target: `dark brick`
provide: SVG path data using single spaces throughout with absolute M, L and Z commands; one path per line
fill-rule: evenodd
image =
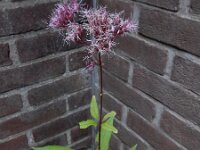
M 154 98 L 160 102 L 174 111 L 178 113 L 189 120 L 193 121 L 195 123 L 200 124 L 200 120 L 199 115 L 200 117 L 200 110 L 199 112 L 200 107 L 200 103 L 199 98 L 195 96 L 188 91 L 174 84 L 158 75 L 144 69 L 138 67 L 134 69 L 133 86 L 141 90 Z
M 45 107 L 38 110 L 36 110 L 20 115 L 22 116 L 15 117 L 5 121 L 0 124 L 0 139 L 2 139 L 15 134 L 26 130 L 32 127 L 36 126 L 40 124 L 48 121 L 59 116 L 60 116 L 66 112 L 66 106 L 65 101 L 59 101 L 61 102 L 57 102 Z
M 38 34 L 37 35 L 30 37 L 24 37 L 20 39 L 16 40 L 16 42 L 15 43 L 18 51 L 19 57 L 21 62 L 24 62 L 42 57 L 47 55 L 50 54 L 58 52 L 70 50 L 70 49 L 78 47 L 74 44 L 69 44 L 71 45 L 65 44 L 64 45 L 63 37 L 59 33 L 51 32 L 46 32 L 48 33 Z
M 191 8 L 192 12 L 196 14 L 200 14 L 200 1 L 198 0 L 191 0 Z
M 80 127 L 79 126 L 74 128 L 70 131 L 71 135 L 71 141 L 72 143 L 80 140 L 88 136 L 90 132 L 90 130 L 88 129 L 80 129 Z
M 12 62 L 10 58 L 10 54 L 9 45 L 7 44 L 0 44 L 0 52 L 1 50 L 0 57 L 0 66 L 4 66 L 12 64 Z
M 112 55 L 114 56 L 109 57 L 111 56 L 105 56 L 103 60 L 104 65 L 103 66 L 106 70 L 123 80 L 127 82 L 128 80 L 129 71 L 130 65 L 126 60 L 116 55 Z
M 24 8 L 20 7 L 15 7 L 10 9 L 6 9 L 5 11 L 3 11 L 1 9 L 0 14 L 1 23 L 0 28 L 0 36 L 14 34 L 25 32 L 33 30 L 37 30 L 43 28 L 47 26 L 47 24 L 45 23 L 49 17 L 54 6 L 55 2 L 51 3 L 41 4 L 37 4 L 33 6 L 28 6 Z
M 143 65 L 149 69 L 155 72 L 160 74 L 164 74 L 165 69 L 167 61 L 168 54 L 166 50 L 160 46 L 158 46 L 154 44 L 150 44 L 144 40 L 142 39 L 127 35 L 123 37 L 118 40 L 119 42 L 118 48 L 124 52 L 128 54 L 128 56 L 135 60 L 137 62 Z
M 14 139 L 8 141 L 4 143 L 2 143 L 1 142 L 0 147 L 3 148 L 3 150 L 27 150 L 29 149 L 28 142 L 28 141 L 25 135 L 21 135 L 23 136 L 20 136 Z
M 164 12 L 164 11 L 150 9 L 142 7 L 141 6 L 140 25 L 139 32 L 146 36 L 150 37 L 157 40 L 171 45 L 189 52 L 196 55 L 200 56 L 200 51 L 196 47 L 200 47 L 199 36 L 200 32 L 199 28 L 200 24 L 200 22 L 179 17 L 173 14 Z
M 69 99 L 68 100 L 69 110 L 74 110 L 82 106 L 89 104 L 92 97 L 91 93 L 92 94 L 90 89 L 86 91 L 80 91 L 77 93 L 73 94 L 67 98 Z
M 183 57 L 176 56 L 174 61 L 173 72 L 172 70 L 172 75 L 171 79 L 182 84 L 187 88 L 191 90 L 200 94 L 200 65 L 193 62 L 187 59 L 181 58 Z
M 64 57 L 60 57 L 58 58 L 57 58 L 32 64 L 17 68 L 7 70 L 3 71 L 0 72 L 0 82 L 1 84 L 0 89 L 0 93 L 8 91 L 14 89 L 19 88 L 43 81 L 52 78 L 56 77 L 64 73 L 66 69 L 65 59 Z
M 13 95 L 13 96 L 2 98 L 0 98 L 0 117 L 2 117 L 18 112 L 22 109 L 23 105 L 21 98 L 21 96 L 19 95 Z
M 155 107 L 153 103 L 147 98 L 143 96 L 134 90 L 127 86 L 122 82 L 111 76 L 106 73 L 104 73 L 104 83 L 106 83 L 104 86 L 106 91 L 107 91 L 122 102 L 123 103 L 134 110 L 140 114 L 145 118 L 150 121 L 154 118 L 155 114 Z
M 36 142 L 40 141 L 46 138 L 54 136 L 67 130 L 75 126 L 81 121 L 87 119 L 88 110 L 82 110 L 84 111 L 74 113 L 66 117 L 62 118 L 59 119 L 50 123 L 46 124 L 41 127 L 37 128 L 38 129 L 33 130 L 33 135 Z
M 165 1 L 155 0 L 135 0 L 133 1 L 143 2 L 147 4 L 162 8 L 169 10 L 176 11 L 178 11 L 179 5 L 179 0 L 169 0 Z
M 113 150 L 120 150 L 120 146 L 121 142 L 115 135 L 112 135 L 112 137 L 110 141 L 110 148 Z
M 130 111 L 128 115 L 128 119 L 127 123 L 128 127 L 129 127 L 133 130 L 143 138 L 156 149 L 161 150 L 183 150 L 183 149 L 176 145 L 173 141 L 168 138 L 163 134 L 161 133 L 157 127 L 152 126 L 135 113 L 131 111 Z
M 92 145 L 92 141 L 91 137 L 89 137 L 85 139 L 84 140 L 74 144 L 72 147 L 73 149 L 78 150 L 82 150 L 91 149 Z
M 123 105 L 115 101 L 112 97 L 107 94 L 104 94 L 104 99 L 103 106 L 106 110 L 110 112 L 111 111 L 115 111 L 117 113 L 116 117 L 121 120 L 123 111 Z
M 28 97 L 30 104 L 36 106 L 36 105 L 40 105 L 50 101 L 53 100 L 53 99 L 68 93 L 68 94 L 71 93 L 78 91 L 84 88 L 88 87 L 89 83 L 87 76 L 80 74 L 76 74 L 78 75 L 73 75 L 54 82 L 40 87 L 36 88 L 33 89 L 28 92 Z
M 106 6 L 109 11 L 114 12 L 119 12 L 123 11 L 124 12 L 124 16 L 127 18 L 128 18 L 132 17 L 133 13 L 133 2 L 129 1 L 115 0 L 101 0 L 99 1 L 100 5 L 105 6 Z
M 64 134 L 64 135 L 59 136 L 50 140 L 49 140 L 42 145 L 39 146 L 53 145 L 59 145 L 66 146 L 68 144 L 67 141 L 67 135 Z
M 167 111 L 165 111 L 162 117 L 161 122 L 161 127 L 166 133 L 177 141 L 182 145 L 191 150 L 195 150 L 199 149 L 200 145 L 199 140 L 200 142 L 200 132 L 196 130 L 188 124 L 187 124 L 176 117 L 169 112 Z
M 80 51 L 73 53 L 69 55 L 69 70 L 72 71 L 85 67 L 86 67 L 86 64 L 84 60 L 84 57 L 87 56 L 87 51 L 83 50 L 81 51 Z
M 147 144 L 146 144 L 133 134 L 120 124 L 119 123 L 115 123 L 115 125 L 117 128 L 119 132 L 118 132 L 117 136 L 122 142 L 130 147 L 136 144 L 138 145 L 137 150 L 146 150 L 148 149 L 147 146 L 148 148 Z

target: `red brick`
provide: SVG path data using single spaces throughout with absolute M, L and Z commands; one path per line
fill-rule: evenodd
M 192 13 L 199 14 L 200 14 L 200 1 L 198 0 L 191 0 L 191 7 Z
M 120 150 L 120 146 L 121 142 L 115 135 L 112 135 L 112 137 L 110 141 L 110 148 L 113 150 Z
M 76 75 L 69 76 L 49 84 L 36 88 L 33 89 L 28 92 L 28 95 L 29 103 L 34 106 L 40 105 L 48 102 L 58 97 L 68 93 L 69 94 L 80 90 L 89 86 L 88 79 L 85 75 L 80 74 L 76 74 Z
M 200 142 L 200 132 L 192 127 L 188 124 L 182 121 L 169 112 L 167 111 L 165 111 L 162 117 L 161 122 L 161 128 L 170 136 L 177 141 L 182 145 L 189 149 L 190 150 L 195 150 L 199 149 L 200 145 L 199 140 Z
M 145 118 L 151 122 L 155 115 L 155 107 L 153 103 L 147 98 L 141 95 L 133 89 L 132 89 L 124 84 L 124 83 L 111 76 L 106 73 L 104 73 L 104 83 L 107 83 L 103 85 L 106 91 L 107 91 L 115 97 L 120 101 L 140 114 Z
M 69 110 L 73 110 L 77 109 L 82 106 L 88 105 L 89 104 L 92 97 L 92 94 L 90 89 L 86 91 L 80 91 L 77 93 L 73 94 L 68 97 L 68 100 Z
M 77 125 L 81 121 L 87 119 L 88 114 L 88 110 L 82 110 L 84 111 L 74 113 L 66 117 L 62 118 L 59 119 L 50 123 L 46 124 L 41 127 L 37 128 L 38 129 L 33 130 L 33 135 L 36 142 L 40 141 L 46 138 L 54 136 L 67 130 Z
M 20 136 L 16 138 L 0 144 L 0 147 L 4 149 L 2 150 L 27 150 L 29 149 L 28 142 L 28 141 L 25 135 L 21 135 L 23 136 Z
M 55 32 L 46 32 L 48 33 L 37 34 L 33 36 L 29 37 L 23 37 L 15 41 L 16 46 L 19 56 L 21 62 L 24 62 L 39 58 L 43 57 L 49 54 L 55 53 L 63 51 L 67 51 L 73 48 L 77 47 L 79 47 L 74 44 L 69 44 L 71 45 L 64 44 L 63 37 L 59 33 Z
M 179 17 L 173 14 L 169 13 L 159 10 L 155 10 L 147 8 L 141 7 L 140 21 L 140 25 L 139 32 L 146 36 L 176 47 L 180 49 L 182 49 L 196 55 L 200 56 L 200 51 L 196 48 L 200 46 L 199 38 L 200 30 L 199 31 L 200 22 L 184 18 Z
M 91 149 L 92 145 L 92 141 L 91 137 L 89 137 L 85 139 L 84 140 L 77 143 L 72 146 L 73 149 L 78 150 L 82 150 Z
M 71 135 L 71 141 L 72 143 L 80 140 L 90 135 L 90 129 L 89 128 L 87 129 L 80 129 L 80 127 L 78 126 L 76 127 L 75 127 L 70 131 Z
M 2 117 L 18 112 L 22 109 L 23 105 L 22 100 L 20 95 L 14 95 L 12 96 L 7 97 L 3 98 L 0 98 L 0 117 Z
M 137 88 L 146 93 L 174 111 L 181 115 L 185 118 L 194 122 L 195 123 L 200 124 L 200 120 L 199 115 L 200 117 L 200 110 L 199 112 L 200 107 L 200 103 L 199 98 L 195 96 L 188 91 L 165 79 L 160 76 L 153 73 L 145 69 L 138 67 L 134 69 L 133 86 Z
M 104 63 L 103 68 L 104 68 L 108 71 L 116 76 L 121 79 L 127 82 L 128 80 L 129 70 L 130 66 L 129 62 L 122 58 L 116 55 L 112 55 L 114 56 L 105 56 L 103 60 L 103 65 Z
M 0 89 L 0 93 L 15 89 L 30 85 L 36 83 L 53 78 L 58 76 L 64 73 L 66 69 L 65 58 L 63 57 L 58 57 L 60 58 L 56 58 L 49 60 L 44 61 L 36 63 L 35 63 L 21 67 L 7 70 L 3 71 L 0 72 L 0 82 L 1 84 Z
M 128 36 L 128 35 L 119 39 L 118 42 L 119 43 L 118 48 L 127 54 L 128 54 L 128 56 L 149 69 L 155 72 L 160 74 L 164 74 L 165 69 L 168 57 L 168 53 L 167 53 L 166 49 L 151 43 L 152 44 L 150 44 L 146 41 L 140 38 L 132 37 L 134 36 Z
M 52 10 L 54 7 L 55 2 L 51 3 L 43 4 L 37 4 L 33 6 L 21 7 L 16 7 L 9 9 L 4 10 L 6 11 L 0 11 L 0 18 L 1 22 L 0 29 L 0 36 L 7 35 L 15 34 L 19 33 L 26 32 L 33 30 L 37 30 L 43 28 L 44 28 L 48 25 L 44 22 L 46 21 L 47 22 Z
M 147 144 L 142 141 L 137 137 L 133 134 L 120 124 L 116 123 L 118 124 L 115 124 L 115 125 L 117 128 L 119 132 L 118 132 L 117 136 L 122 142 L 130 147 L 136 144 L 138 145 L 137 150 L 146 150 L 148 149 L 147 146 L 148 148 Z
M 0 57 L 0 66 L 4 66 L 12 64 L 12 62 L 10 58 L 10 54 L 9 45 L 7 44 L 0 44 L 0 52 L 1 50 Z
M 154 6 L 162 8 L 169 10 L 176 11 L 178 11 L 179 5 L 179 0 L 169 0 L 165 1 L 155 0 L 157 1 L 153 0 L 133 0 L 136 1 L 141 2 Z
M 171 79 L 177 82 L 182 84 L 187 88 L 195 92 L 200 94 L 200 64 L 195 63 L 187 59 L 181 58 L 183 57 L 176 56 L 174 61 L 173 72 L 172 70 L 172 75 Z
M 135 113 L 131 111 L 130 111 L 128 115 L 128 119 L 127 123 L 128 127 L 129 127 L 133 130 L 143 138 L 156 149 L 161 150 L 183 150 L 183 149 L 176 145 L 173 141 L 169 139 L 163 134 L 159 130 L 157 127 L 152 126 L 139 116 Z
M 112 12 L 119 12 L 123 11 L 124 12 L 124 16 L 127 18 L 128 18 L 132 17 L 133 13 L 133 2 L 132 2 L 128 0 L 100 0 L 99 3 L 101 5 L 107 7 L 108 10 Z
M 69 70 L 72 71 L 82 68 L 86 67 L 86 64 L 84 60 L 84 57 L 87 56 L 87 51 L 83 50 L 81 51 L 80 51 L 73 53 L 69 55 Z
M 64 134 L 64 135 L 59 136 L 50 140 L 46 140 L 48 141 L 42 144 L 43 145 L 38 145 L 38 147 L 49 145 L 60 145 L 65 146 L 69 143 L 66 142 L 68 142 L 67 137 L 68 136 Z
M 65 101 L 59 101 L 61 102 L 57 102 L 43 108 L 29 112 L 28 112 L 17 117 L 12 118 L 1 123 L 0 124 L 0 139 L 6 138 L 7 137 L 11 135 L 13 135 L 26 130 L 33 127 L 57 117 L 60 116 L 66 112 L 66 106 Z

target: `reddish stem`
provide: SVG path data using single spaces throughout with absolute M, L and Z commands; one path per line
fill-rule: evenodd
M 101 150 L 101 136 L 102 122 L 102 117 L 103 113 L 102 115 L 103 111 L 103 72 L 102 61 L 101 54 L 99 51 L 99 60 L 98 58 L 99 64 L 99 72 L 100 78 L 99 76 L 100 91 L 100 96 L 99 94 L 100 98 L 100 111 L 99 115 L 100 113 L 99 122 L 99 127 L 98 132 L 99 130 L 99 137 L 98 150 Z

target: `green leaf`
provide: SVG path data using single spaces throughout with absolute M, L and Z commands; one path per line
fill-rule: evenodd
M 109 149 L 109 145 L 112 134 L 112 131 L 109 131 L 103 128 L 102 127 L 101 134 L 101 150 L 108 150 Z M 110 117 L 106 122 L 108 125 L 113 126 L 114 118 L 115 117 Z M 99 137 L 98 139 L 99 133 L 97 133 L 97 137 L 96 138 L 97 142 L 99 142 Z
M 130 149 L 131 150 L 136 150 L 137 146 L 137 144 Z
M 71 148 L 62 146 L 58 146 L 54 145 L 55 146 L 47 146 L 43 147 L 33 148 L 33 150 L 73 150 Z
M 116 113 L 115 111 L 112 111 L 108 113 L 104 116 L 103 121 L 103 122 L 112 117 L 115 117 Z
M 108 131 L 112 131 L 114 133 L 118 133 L 118 131 L 114 126 L 110 125 L 106 122 L 102 124 L 102 128 Z
M 97 120 L 99 119 L 99 114 L 98 107 L 95 96 L 93 96 L 90 104 L 90 110 L 91 116 Z
M 97 126 L 97 123 L 93 120 L 85 120 L 87 121 L 83 121 L 79 122 L 80 129 L 85 129 L 91 126 Z

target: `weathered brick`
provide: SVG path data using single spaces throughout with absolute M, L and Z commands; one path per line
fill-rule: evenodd
M 140 139 L 130 132 L 124 127 L 120 124 L 118 123 L 115 124 L 115 125 L 117 128 L 119 132 L 118 132 L 117 136 L 122 142 L 130 147 L 133 145 L 137 144 L 138 145 L 137 150 L 146 150 L 148 146 L 147 145 L 147 144 L 140 140 Z
M 167 50 L 163 47 L 157 45 L 146 41 L 140 38 L 132 36 L 128 36 L 128 35 L 121 38 L 119 38 L 118 43 L 119 43 L 118 48 L 124 52 L 128 54 L 128 56 L 135 60 L 137 62 L 143 65 L 153 71 L 160 74 L 164 74 L 165 69 L 168 58 L 168 54 Z
M 133 130 L 143 138 L 156 149 L 161 150 L 161 149 L 164 150 L 183 150 L 183 149 L 176 145 L 173 141 L 168 138 L 163 134 L 159 130 L 157 127 L 152 126 L 143 119 L 138 115 L 135 113 L 131 111 L 130 111 L 128 115 L 128 119 L 127 123 L 128 127 L 129 127 Z
M 74 144 L 72 147 L 74 149 L 78 150 L 82 150 L 91 149 L 92 145 L 92 139 L 93 138 L 89 137 L 81 141 L 79 141 L 79 142 Z
M 128 80 L 129 71 L 130 65 L 126 60 L 116 55 L 112 55 L 114 56 L 109 57 L 111 56 L 105 56 L 103 59 L 103 64 L 104 62 L 103 68 L 104 68 L 111 73 L 123 80 L 127 82 Z
M 200 117 L 199 119 L 200 113 L 199 111 L 200 107 L 200 103 L 199 98 L 195 96 L 188 91 L 165 79 L 160 76 L 153 73 L 145 69 L 138 67 L 134 69 L 133 86 L 137 88 L 146 93 L 160 102 L 174 111 L 178 113 L 189 120 L 193 121 L 195 123 L 200 124 Z
M 114 12 L 122 12 L 122 11 L 124 12 L 124 16 L 127 18 L 128 17 L 132 17 L 133 13 L 133 2 L 128 0 L 100 0 L 99 3 L 100 5 L 105 6 L 106 6 L 109 11 Z
M 28 142 L 28 141 L 25 135 L 21 135 L 23 136 L 20 136 L 16 138 L 0 144 L 0 147 L 4 149 L 2 150 L 27 150 L 29 149 Z
M 9 45 L 7 44 L 0 44 L 0 52 L 1 50 L 0 57 L 0 66 L 4 66 L 12 64 L 12 62 L 10 58 L 10 54 Z
M 7 97 L 3 98 L 0 98 L 0 117 L 2 117 L 18 112 L 22 109 L 23 105 L 22 100 L 20 95 L 14 95 L 12 96 Z
M 88 81 L 89 83 L 87 76 L 80 74 L 75 74 L 77 75 L 73 75 L 54 82 L 37 88 L 35 88 L 29 91 L 28 94 L 29 103 L 34 106 L 43 104 L 52 100 L 54 100 L 53 99 L 68 93 L 68 94 L 71 93 L 78 91 L 89 86 Z
M 182 84 L 187 88 L 191 90 L 200 94 L 200 64 L 195 63 L 189 60 L 190 59 L 185 59 L 181 57 L 177 56 L 176 56 L 174 61 L 173 72 L 172 70 L 172 75 L 171 79 Z
M 42 144 L 43 145 L 38 145 L 38 147 L 42 146 L 51 145 L 60 145 L 65 146 L 69 143 L 66 142 L 68 142 L 67 137 L 68 136 L 64 134 L 64 135 L 59 136 L 50 140 L 46 140 L 48 141 Z
M 147 4 L 162 8 L 169 10 L 176 11 L 178 11 L 179 5 L 179 0 L 169 0 L 165 1 L 155 0 L 135 0 L 133 1 L 143 2 Z
M 160 10 L 155 10 L 147 8 L 141 6 L 140 25 L 139 32 L 146 36 L 171 45 L 189 52 L 196 55 L 200 56 L 200 51 L 196 48 L 200 46 L 199 39 L 200 29 L 199 31 L 200 22 L 199 22 L 185 18 L 182 18 L 170 13 L 165 12 Z
M 70 133 L 71 137 L 71 141 L 72 143 L 80 140 L 88 136 L 90 132 L 89 128 L 87 129 L 82 130 L 84 129 L 80 129 L 80 127 L 78 126 L 76 127 L 75 127 L 72 129 L 71 129 Z
M 69 61 L 68 59 L 69 63 L 69 70 L 72 71 L 85 67 L 86 67 L 86 64 L 84 60 L 84 57 L 87 56 L 87 51 L 83 50 L 81 51 L 80 51 L 73 53 L 69 55 Z
M 8 35 L 13 34 L 22 33 L 20 32 L 25 32 L 33 30 L 37 30 L 45 27 L 46 26 L 47 26 L 45 22 L 48 18 L 54 6 L 55 2 L 50 2 L 52 3 L 41 4 L 37 4 L 33 6 L 21 7 L 15 7 L 10 9 L 2 10 L 0 12 L 1 15 L 0 16 L 1 23 L 0 28 L 0 36 Z
M 200 14 L 200 1 L 198 0 L 191 0 L 191 8 L 192 12 L 196 14 Z
M 132 89 L 124 84 L 124 83 L 111 76 L 106 73 L 104 73 L 104 83 L 106 83 L 104 86 L 105 90 L 118 99 L 123 103 L 134 110 L 140 114 L 145 118 L 151 122 L 155 115 L 155 107 L 153 103 L 147 98 L 141 95 L 133 89 Z
M 69 99 L 68 100 L 69 110 L 74 110 L 82 106 L 89 104 L 92 97 L 91 93 L 92 94 L 90 89 L 86 91 L 80 91 L 77 93 L 73 94 L 67 98 Z
M 121 142 L 115 135 L 112 135 L 110 142 L 110 148 L 113 150 L 120 150 L 120 146 Z
M 33 131 L 33 135 L 36 142 L 40 141 L 46 138 L 51 137 L 58 134 L 63 132 L 75 126 L 81 121 L 87 119 L 88 110 L 82 110 L 84 111 L 74 113 L 66 117 L 62 118 L 59 119 L 50 123 L 44 125 L 34 130 Z
M 21 62 L 24 62 L 39 58 L 47 55 L 50 54 L 58 52 L 70 50 L 70 49 L 78 47 L 74 44 L 69 44 L 71 45 L 65 44 L 64 45 L 64 41 L 62 39 L 63 37 L 56 32 L 46 32 L 48 33 L 36 34 L 35 36 L 27 37 L 23 37 L 15 41 L 16 46 L 19 56 Z
M 121 120 L 123 111 L 123 105 L 115 101 L 112 97 L 107 94 L 104 94 L 104 97 L 103 106 L 106 110 L 110 112 L 111 111 L 115 111 L 117 113 L 116 117 L 120 120 Z
M 26 130 L 32 127 L 36 126 L 40 124 L 48 121 L 59 116 L 60 116 L 66 112 L 66 106 L 65 101 L 59 101 L 43 108 L 29 112 L 28 112 L 17 117 L 12 118 L 1 123 L 0 124 L 0 139 L 2 139 L 15 134 Z
M 19 88 L 30 85 L 34 83 L 37 83 L 41 81 L 48 80 L 48 79 L 56 77 L 64 73 L 66 69 L 65 57 L 58 57 L 60 58 L 56 58 L 49 60 L 40 62 L 32 64 L 17 68 L 7 70 L 3 71 L 0 72 L 0 82 L 1 84 L 0 89 L 0 93 L 8 91 L 14 89 Z
M 200 132 L 192 127 L 188 124 L 182 121 L 169 112 L 167 111 L 166 110 L 163 114 L 161 121 L 161 128 L 170 136 L 177 141 L 182 145 L 183 145 L 187 148 L 191 150 L 195 150 L 199 149 L 200 145 L 199 140 L 200 142 Z

